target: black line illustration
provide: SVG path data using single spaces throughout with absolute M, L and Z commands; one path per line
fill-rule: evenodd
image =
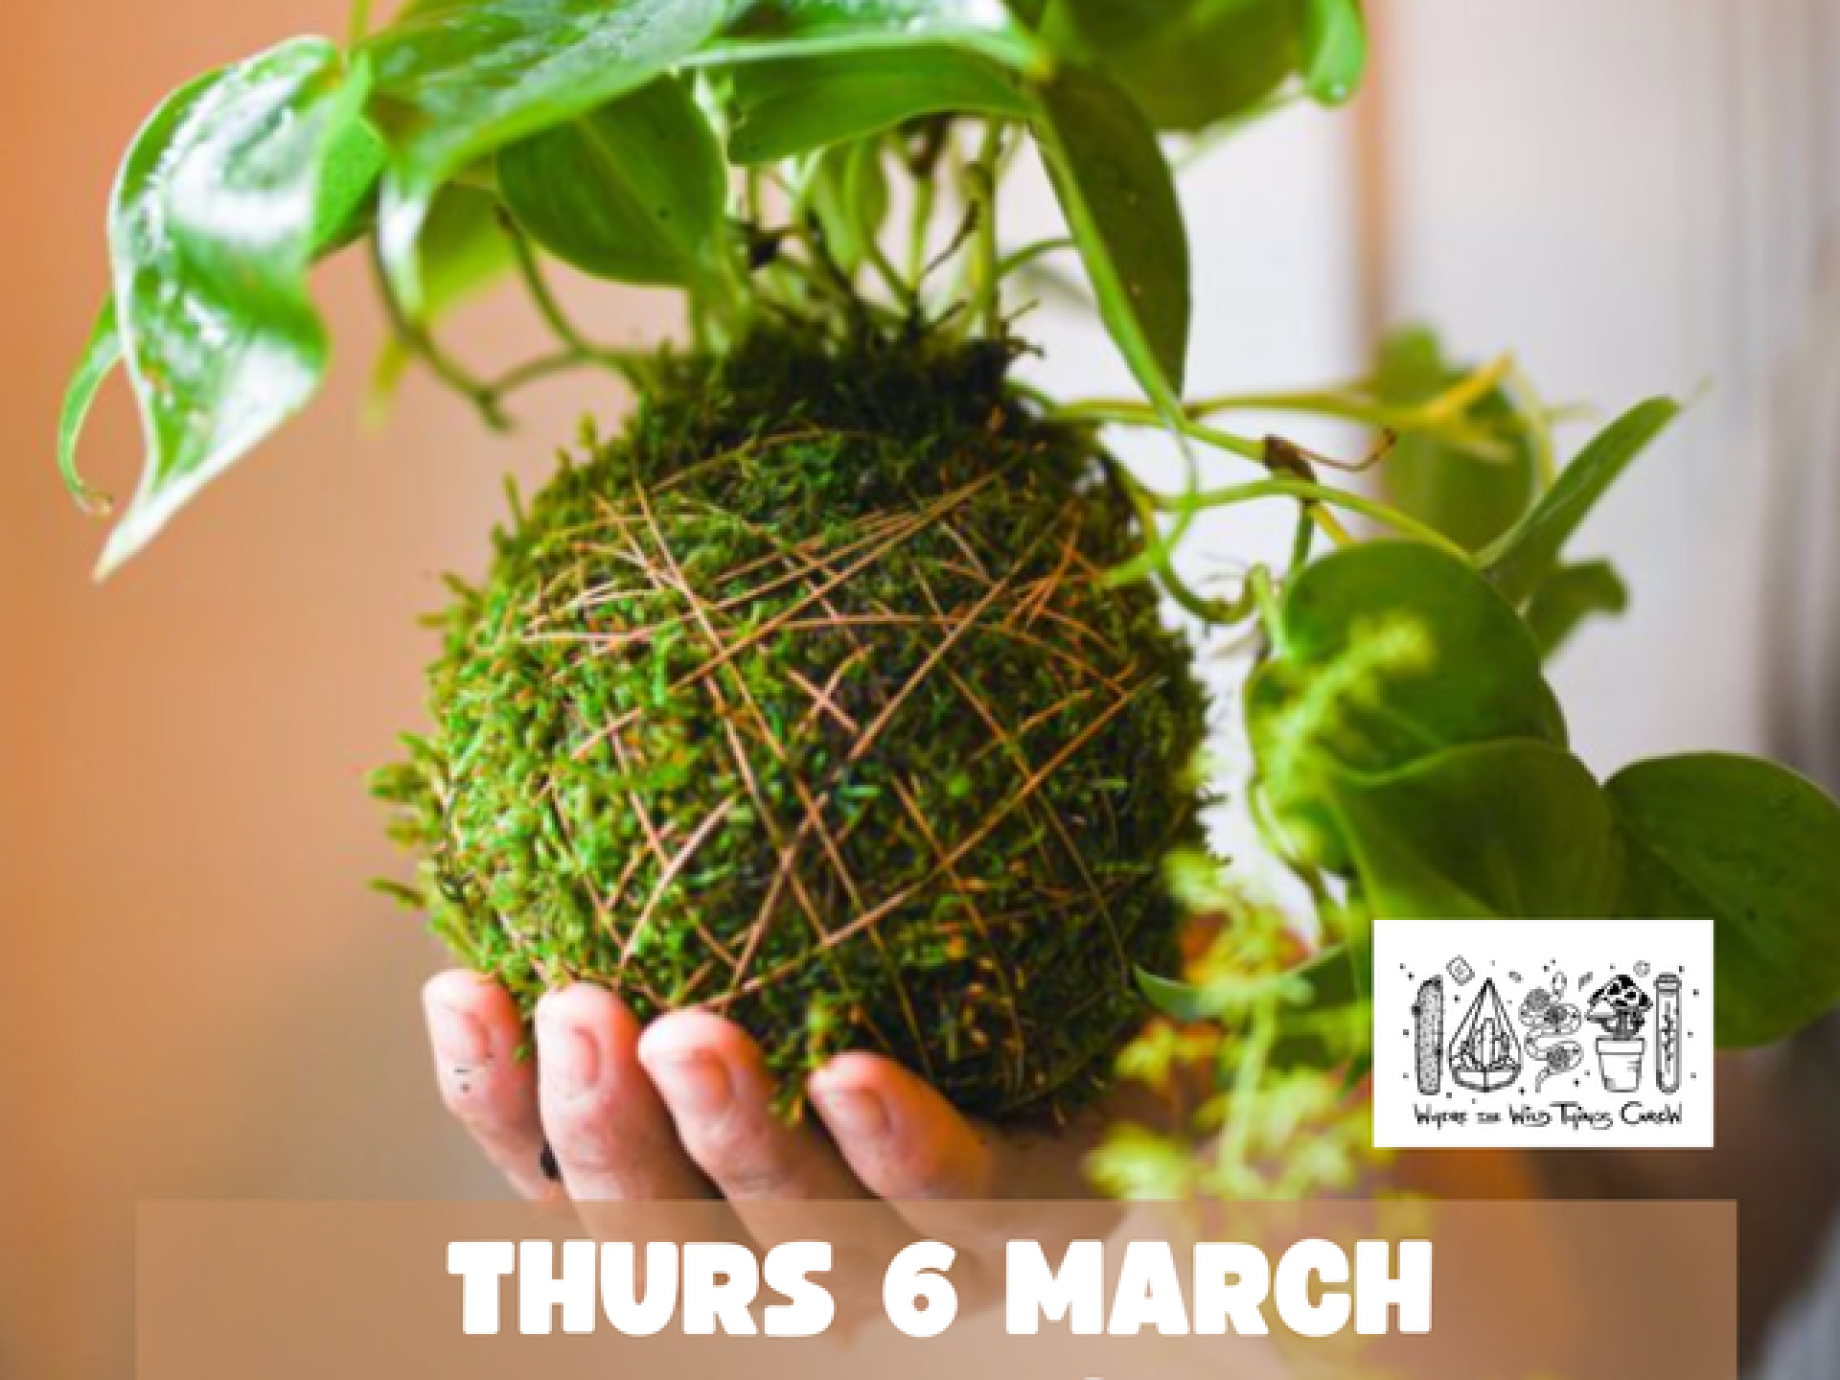
M 1441 1089 L 1443 1053 L 1444 993 L 1442 977 L 1434 976 L 1421 985 L 1416 1002 L 1412 1008 L 1415 1024 L 1417 1075 L 1417 1088 L 1422 1095 L 1434 1095 Z
M 1587 1018 L 1603 1027 L 1607 1033 L 1596 1040 L 1604 1089 L 1611 1092 L 1632 1092 L 1639 1088 L 1646 1042 L 1639 1034 L 1645 1023 L 1645 1014 L 1653 1007 L 1653 1000 L 1627 974 L 1617 974 L 1592 994 Z
M 1491 978 L 1485 982 L 1471 1009 L 1459 1025 L 1450 1046 L 1450 1067 L 1453 1078 L 1461 1086 L 1477 1092 L 1492 1092 L 1511 1086 L 1520 1075 L 1522 1064 L 1519 1042 Z
M 1566 988 L 1566 977 L 1562 971 L 1553 977 L 1551 989 L 1536 987 L 1523 999 L 1518 1015 L 1522 1024 L 1527 1027 L 1525 1049 L 1527 1060 L 1545 1064 L 1535 1081 L 1534 1091 L 1537 1096 L 1549 1078 L 1574 1070 L 1583 1060 L 1583 1050 L 1578 1041 L 1567 1038 L 1581 1029 L 1582 1018 L 1578 1005 L 1560 1000 Z
M 1655 980 L 1656 1018 L 1656 1083 L 1658 1090 L 1665 1094 L 1677 1093 L 1681 1085 L 1682 1055 L 1682 1012 L 1681 979 L 1677 974 L 1661 974 Z

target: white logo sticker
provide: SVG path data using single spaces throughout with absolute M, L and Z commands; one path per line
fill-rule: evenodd
M 1374 940 L 1374 1144 L 1383 1148 L 1527 1146 L 1551 1147 L 1634 1146 L 1712 1147 L 1713 1143 L 1713 938 L 1711 921 L 1391 921 L 1376 922 Z

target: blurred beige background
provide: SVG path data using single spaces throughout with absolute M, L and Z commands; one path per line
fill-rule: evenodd
M 361 263 L 343 262 L 323 275 L 321 298 L 336 334 L 335 377 L 316 407 L 187 516 L 172 536 L 103 589 L 88 579 L 101 531 L 64 500 L 51 461 L 52 426 L 65 372 L 104 287 L 102 216 L 115 161 L 148 109 L 182 79 L 286 36 L 342 23 L 337 3 L 177 0 L 160 5 L 8 6 L 0 97 L 6 182 L 0 368 L 8 402 L 0 416 L 0 692 L 0 1027 L 9 1055 L 0 1074 L 0 1374 L 49 1377 L 127 1373 L 132 1339 L 133 1203 L 141 1198 L 426 1196 L 498 1191 L 441 1117 L 428 1080 L 415 988 L 437 957 L 416 919 L 368 891 L 366 880 L 394 867 L 363 779 L 420 714 L 419 668 L 431 645 L 414 619 L 439 603 L 438 571 L 478 566 L 508 468 L 536 477 L 580 405 L 613 406 L 587 387 L 528 399 L 520 439 L 488 439 L 465 410 L 413 379 L 385 435 L 365 435 L 356 404 L 380 336 Z M 138 437 L 125 387 L 115 383 L 99 407 L 85 452 L 104 488 L 127 493 L 138 470 Z M 502 312 L 480 334 L 505 349 L 537 340 L 520 315 Z M 648 334 L 647 303 L 627 303 L 608 326 Z
M 87 580 L 102 532 L 72 510 L 54 474 L 52 436 L 62 383 L 104 288 L 102 213 L 115 161 L 144 114 L 179 81 L 295 32 L 339 30 L 337 0 L 30 5 L 12 0 L 0 52 L 0 916 L 0 1376 L 56 1377 L 125 1373 L 132 1344 L 133 1203 L 150 1198 L 433 1196 L 497 1191 L 440 1115 L 425 1068 L 414 990 L 439 958 L 414 921 L 367 891 L 365 879 L 394 867 L 362 779 L 420 714 L 419 668 L 430 646 L 413 619 L 439 600 L 438 571 L 478 567 L 507 468 L 534 480 L 579 410 L 618 405 L 602 387 L 577 380 L 523 400 L 518 438 L 488 439 L 460 403 L 413 379 L 386 434 L 366 435 L 355 413 L 379 329 L 359 264 L 333 265 L 320 288 L 337 340 L 336 376 L 313 410 L 187 512 L 155 549 L 104 590 Z M 1619 497 L 1593 540 L 1625 549 L 1641 603 L 1618 637 L 1598 631 L 1564 669 L 1587 750 L 1600 764 L 1682 745 L 1757 747 L 1769 736 L 1763 639 L 1773 378 L 1807 308 L 1814 244 L 1840 184 L 1833 141 L 1791 157 L 1822 125 L 1815 99 L 1840 56 L 1830 2 L 1799 0 L 1741 10 L 1736 0 L 1396 0 L 1376 7 L 1384 68 L 1352 121 L 1299 112 L 1209 157 L 1187 184 L 1200 258 L 1196 388 L 1278 386 L 1353 373 L 1378 322 L 1420 312 L 1453 322 L 1456 345 L 1479 356 L 1515 342 L 1556 395 L 1623 404 L 1641 390 L 1722 383 L 1669 453 Z M 93 477 L 125 493 L 139 464 L 132 409 L 118 384 L 107 391 L 85 446 Z M 1090 394 L 1119 377 L 1102 341 L 1049 315 L 1056 381 Z M 669 317 L 658 299 L 602 292 L 592 318 L 608 338 L 649 338 Z M 511 350 L 536 337 L 515 308 L 483 307 L 458 338 Z M 1235 535 L 1221 528 L 1198 558 L 1217 567 Z

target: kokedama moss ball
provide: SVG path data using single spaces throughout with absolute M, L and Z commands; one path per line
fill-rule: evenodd
M 1172 965 L 1175 915 L 1161 884 L 1161 859 L 1198 832 L 1191 771 L 1204 716 L 1185 641 L 1161 625 L 1150 589 L 1102 583 L 1140 544 L 1133 517 L 1086 431 L 1046 423 L 1006 384 L 1007 351 L 927 336 L 844 348 L 787 335 L 763 336 L 724 359 L 667 361 L 627 434 L 570 462 L 500 536 L 484 586 L 460 592 L 430 684 L 434 729 L 379 786 L 402 806 L 398 832 L 423 855 L 421 892 L 437 930 L 469 964 L 499 977 L 527 1008 L 544 990 L 579 978 L 611 984 L 644 1015 L 697 1004 L 744 1024 L 795 1089 L 798 1074 L 844 1048 L 881 1050 L 928 1077 L 962 1108 L 987 1115 L 1067 1109 L 1105 1083 L 1114 1053 L 1144 1016 L 1133 968 Z

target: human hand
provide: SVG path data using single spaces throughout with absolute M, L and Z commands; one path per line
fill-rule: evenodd
M 580 983 L 544 996 L 535 1012 L 535 1059 L 515 1057 L 526 1033 L 510 995 L 486 977 L 458 970 L 437 975 L 425 987 L 424 1002 L 443 1102 L 518 1191 L 531 1198 L 607 1201 L 708 1199 L 769 1200 L 1064 1198 L 1089 1194 L 1079 1166 L 1107 1118 L 1097 1112 L 1052 1130 L 999 1132 L 966 1119 L 927 1083 L 886 1058 L 863 1052 L 840 1055 L 810 1075 L 806 1091 L 815 1117 L 790 1126 L 772 1110 L 774 1084 L 758 1048 L 739 1027 L 713 1013 L 691 1010 L 664 1015 L 645 1027 L 617 997 L 603 988 Z M 547 1144 L 556 1178 L 544 1169 Z

